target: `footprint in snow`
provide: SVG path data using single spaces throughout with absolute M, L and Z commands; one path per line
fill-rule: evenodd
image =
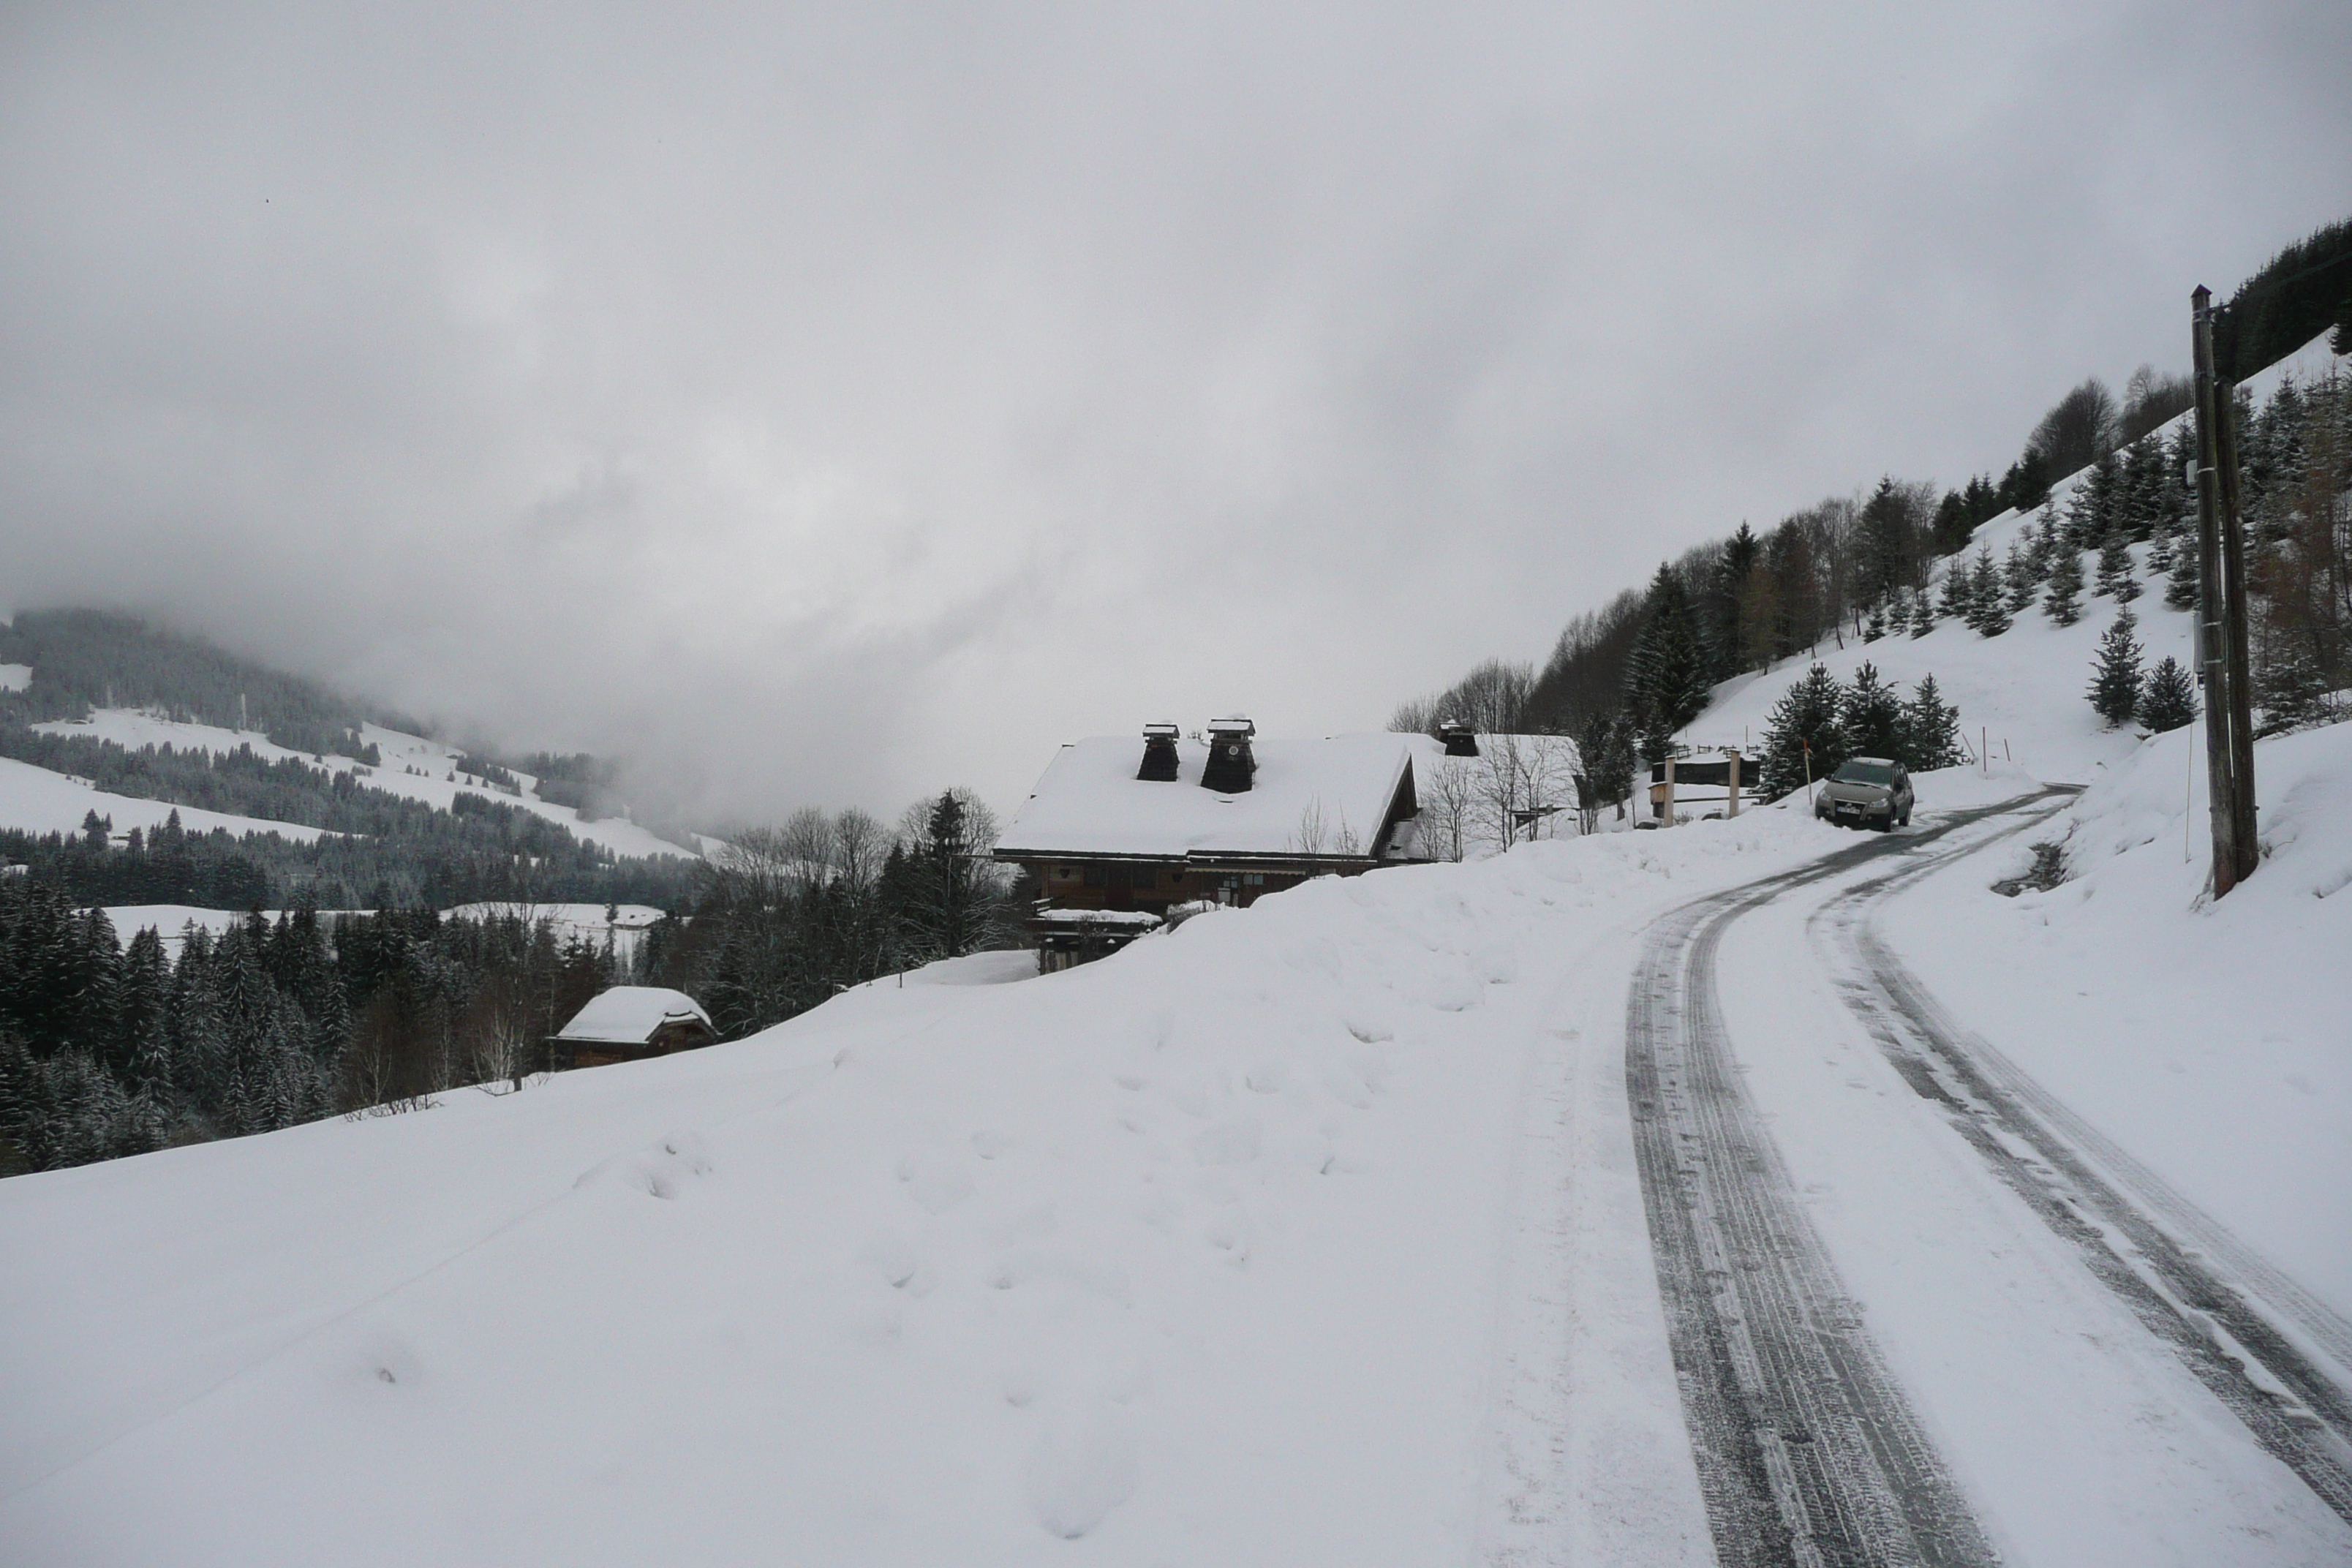
M 575 1189 L 613 1179 L 663 1201 L 678 1199 L 692 1181 L 709 1174 L 713 1168 L 705 1141 L 698 1131 L 682 1131 L 670 1134 L 638 1154 L 614 1157 L 583 1173 L 575 1182 Z
M 974 1191 L 974 1181 L 962 1161 L 934 1152 L 904 1155 L 896 1168 L 897 1178 L 906 1187 L 908 1196 L 926 1212 L 938 1215 L 961 1201 Z
M 1138 1478 L 1138 1444 L 1125 1413 L 1106 1399 L 1051 1417 L 1031 1455 L 1027 1469 L 1028 1500 L 1040 1525 L 1054 1536 L 1071 1541 L 1085 1536 L 1132 1495 Z

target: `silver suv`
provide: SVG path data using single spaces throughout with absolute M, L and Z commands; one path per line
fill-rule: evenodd
M 1815 814 L 1820 819 L 1843 825 L 1872 825 L 1882 830 L 1908 826 L 1915 796 L 1906 770 L 1898 763 L 1878 758 L 1854 758 L 1842 764 L 1823 784 L 1815 800 Z

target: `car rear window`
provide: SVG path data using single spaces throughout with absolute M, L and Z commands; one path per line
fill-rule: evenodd
M 1885 785 L 1893 784 L 1893 770 L 1887 765 L 1850 760 L 1839 767 L 1832 776 L 1837 782 Z

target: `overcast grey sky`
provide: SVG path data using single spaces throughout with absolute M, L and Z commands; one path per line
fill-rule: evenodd
M 954 782 L 1014 805 L 1060 741 L 1242 709 L 1280 733 L 1363 728 L 1487 654 L 1540 658 L 1560 625 L 1697 540 L 1895 474 L 1951 483 L 2006 465 L 2038 414 L 2084 374 L 2184 367 L 2188 289 L 2229 289 L 2283 245 L 2352 211 L 2352 5 L 928 5 L 619 6 L 13 4 L 0 18 L 0 607 L 100 603 L 142 610 L 249 653 L 510 741 L 649 756 L 704 810 L 759 818 L 805 802 L 880 809 Z

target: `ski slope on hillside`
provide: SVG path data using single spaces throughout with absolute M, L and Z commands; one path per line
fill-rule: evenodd
M 362 726 L 362 742 L 378 746 L 383 765 L 369 770 L 350 757 L 331 753 L 320 756 L 278 746 L 261 732 L 173 721 L 140 710 L 100 708 L 82 721 L 55 721 L 33 726 L 38 732 L 112 742 L 133 751 L 149 745 L 223 754 L 246 747 L 270 762 L 291 759 L 337 773 L 358 773 L 364 784 L 447 811 L 458 793 L 469 793 L 510 804 L 567 828 L 580 838 L 625 857 L 685 856 L 689 853 L 624 817 L 584 821 L 574 808 L 538 799 L 534 777 L 516 774 L 524 793 L 515 796 L 459 770 L 464 752 L 440 742 L 370 724 Z M 318 830 L 270 826 L 291 836 L 316 837 Z M 0 795 L 0 812 L 6 809 L 5 797 Z M 1 818 L 0 826 L 21 826 Z
M 89 812 L 110 821 L 115 833 L 160 828 L 176 810 L 184 829 L 205 834 L 220 828 L 238 837 L 247 833 L 279 834 L 295 842 L 313 842 L 322 835 L 322 829 L 215 812 L 104 792 L 77 779 L 11 759 L 0 758 L 0 826 L 37 834 L 79 832 Z

